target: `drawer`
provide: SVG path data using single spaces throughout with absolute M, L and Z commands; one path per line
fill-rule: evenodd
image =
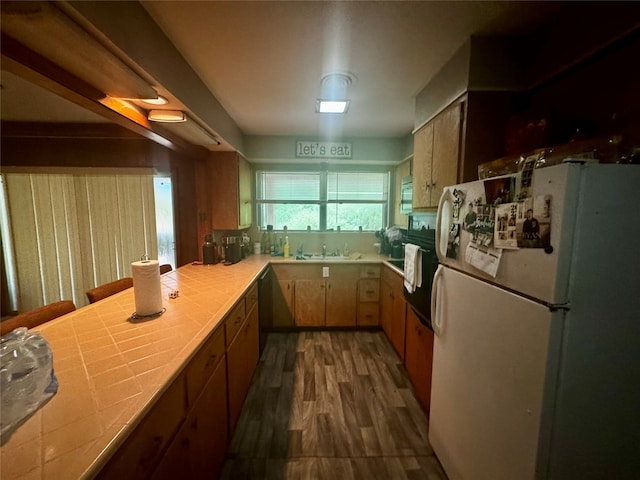
M 379 323 L 379 303 L 358 303 L 357 324 L 359 326 L 377 326 Z
M 243 298 L 233 309 L 227 316 L 225 319 L 226 341 L 227 348 L 232 342 L 237 333 L 241 327 L 244 321 L 245 317 L 245 302 Z
M 218 328 L 197 353 L 186 368 L 187 394 L 187 401 L 189 406 L 193 405 L 202 390 L 215 370 L 220 361 L 223 359 L 225 351 L 225 343 L 224 328 Z
M 257 285 L 255 282 L 249 289 L 249 290 L 245 295 L 245 311 L 246 313 L 250 312 L 254 305 L 256 305 L 258 301 L 258 292 Z
M 371 264 L 369 265 L 361 266 L 359 269 L 359 278 L 380 278 L 380 264 Z
M 378 279 L 360 279 L 359 282 L 359 289 L 358 296 L 359 302 L 378 302 L 380 289 Z

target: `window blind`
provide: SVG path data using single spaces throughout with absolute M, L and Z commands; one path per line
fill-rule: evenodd
M 286 227 L 290 230 L 318 230 L 339 229 L 356 231 L 360 229 L 367 230 L 378 230 L 387 224 L 389 193 L 389 171 L 333 171 L 323 168 L 318 171 L 304 171 L 266 170 L 256 172 L 256 200 L 260 226 L 272 225 L 276 230 Z
M 259 185 L 261 188 L 260 200 L 269 201 L 316 201 L 320 200 L 320 173 L 271 172 L 259 172 L 260 178 Z
M 4 173 L 4 179 L 10 232 L 14 251 L 10 257 L 14 259 L 16 276 L 15 295 L 18 311 L 23 312 L 62 299 L 72 299 L 78 308 L 88 303 L 85 292 L 90 288 L 130 275 L 130 264 L 146 253 L 152 258 L 157 258 L 157 245 L 152 171 L 148 174 L 80 174 Z

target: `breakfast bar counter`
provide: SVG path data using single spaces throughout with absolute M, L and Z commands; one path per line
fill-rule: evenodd
M 135 309 L 134 288 L 129 289 L 60 317 L 36 328 L 49 343 L 53 352 L 54 371 L 59 383 L 58 392 L 10 436 L 1 447 L 0 470 L 2 480 L 21 479 L 63 479 L 94 478 L 103 468 L 196 354 L 213 335 L 223 329 L 224 320 L 253 286 L 269 263 L 294 262 L 294 260 L 264 255 L 253 255 L 234 265 L 186 265 L 161 276 L 164 314 L 151 320 L 135 322 L 130 318 Z M 384 256 L 368 255 L 357 259 L 357 263 L 383 261 Z M 170 293 L 176 291 L 178 297 L 170 299 Z
M 234 265 L 188 265 L 161 276 L 164 314 L 147 322 L 132 323 L 129 318 L 135 310 L 134 289 L 129 289 L 51 321 L 36 328 L 49 343 L 53 352 L 54 371 L 59 383 L 58 392 L 22 425 L 13 434 L 1 447 L 0 469 L 1 479 L 66 479 L 91 478 L 95 476 L 207 338 L 222 325 L 222 320 L 270 262 L 267 256 L 252 256 Z M 177 298 L 169 298 L 170 291 L 179 291 Z

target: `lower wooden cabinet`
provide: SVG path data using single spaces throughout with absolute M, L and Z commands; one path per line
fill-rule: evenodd
M 404 360 L 405 354 L 405 334 L 406 312 L 406 302 L 403 291 L 403 277 L 397 274 L 388 267 L 383 267 L 381 275 L 381 280 L 380 311 L 381 317 L 380 322 L 383 329 L 400 358 Z
M 359 267 L 354 265 L 332 265 L 330 268 L 330 276 L 326 280 L 326 291 L 325 324 L 329 327 L 342 327 L 355 326 L 357 321 L 357 304 L 359 273 Z
M 96 478 L 108 480 L 142 479 L 165 480 L 178 478 L 201 479 L 217 478 L 222 467 L 229 443 L 234 431 L 259 358 L 259 310 L 256 285 L 252 285 L 192 358 L 103 468 Z
M 341 265 L 333 263 L 321 264 L 279 264 L 271 265 L 274 277 L 273 288 L 273 298 L 272 327 L 276 328 L 297 326 L 304 327 L 354 327 L 358 325 L 373 326 L 378 324 L 379 277 L 380 268 L 377 264 Z M 328 277 L 323 277 L 323 266 L 330 270 Z M 364 303 L 376 304 L 363 306 Z
M 200 479 L 206 479 L 217 478 L 222 468 L 229 441 L 227 426 L 227 412 L 226 361 L 220 361 L 208 382 L 207 382 L 180 430 L 153 475 L 152 480 L 173 480 L 177 478 Z
M 116 479 L 120 480 L 149 478 L 162 458 L 166 450 L 185 418 L 186 410 L 185 379 L 181 374 L 169 387 L 140 423 L 97 476 L 98 479 Z
M 228 402 L 229 435 L 232 439 L 253 374 L 259 358 L 259 318 L 258 309 L 255 305 L 251 310 L 236 336 L 227 349 Z
M 377 326 L 379 323 L 379 316 L 380 282 L 379 278 L 361 278 L 358 282 L 358 301 L 357 326 Z
M 407 314 L 406 329 L 405 362 L 406 368 L 413 385 L 416 396 L 427 412 L 429 411 L 432 374 L 432 364 L 434 336 L 433 331 L 421 323 L 417 315 L 411 307 L 407 307 Z
M 272 286 L 272 299 L 271 328 L 293 327 L 294 323 L 293 280 L 289 279 L 280 279 L 276 273 Z M 273 270 L 276 271 L 275 267 Z
M 294 304 L 295 326 L 325 326 L 325 309 L 326 283 L 324 279 L 296 279 L 294 285 Z
M 224 358 L 225 352 L 225 328 L 218 328 L 205 343 L 203 347 L 197 352 L 185 370 L 187 391 L 187 404 L 191 408 L 214 372 Z
M 360 326 L 370 327 L 379 325 L 379 311 L 380 307 L 378 302 L 373 303 L 358 303 L 357 325 Z

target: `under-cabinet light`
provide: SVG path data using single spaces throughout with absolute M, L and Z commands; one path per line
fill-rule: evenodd
M 150 110 L 148 114 L 148 120 L 156 122 L 172 123 L 185 122 L 186 118 L 184 112 L 177 110 Z
M 167 99 L 164 97 L 159 95 L 157 98 L 153 98 L 143 99 L 141 101 L 148 104 L 155 105 L 165 105 L 169 103 Z

